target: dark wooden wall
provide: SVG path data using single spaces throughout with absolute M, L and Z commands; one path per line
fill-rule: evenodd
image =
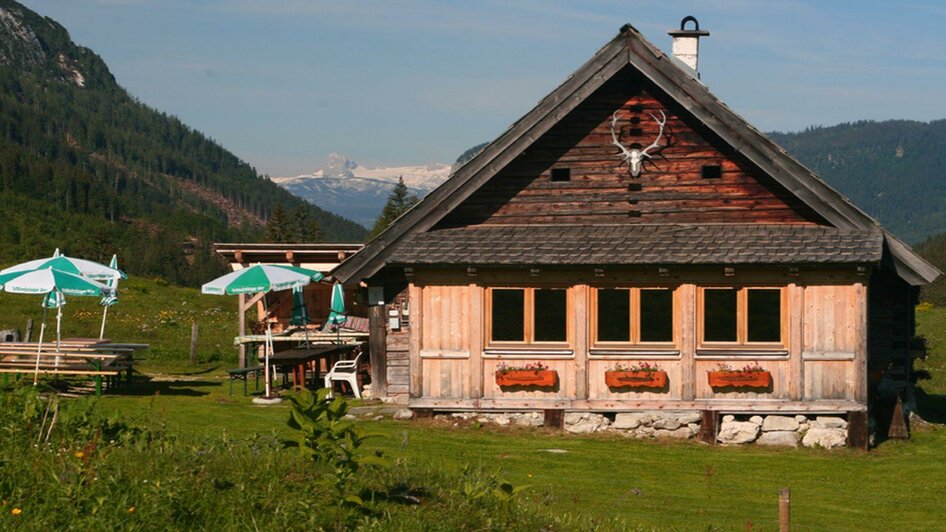
M 721 142 L 708 130 L 629 67 L 606 84 L 440 223 L 440 227 L 459 226 L 474 224 L 605 223 L 822 223 L 817 215 Z M 620 142 L 630 148 L 635 142 L 644 148 L 657 138 L 658 124 L 647 114 L 664 111 L 668 118 L 661 149 L 650 152 L 655 156 L 646 162 L 639 178 L 633 178 L 611 140 L 610 118 L 617 109 L 619 117 Z M 566 182 L 550 182 L 551 168 L 570 167 L 572 180 Z M 703 165 L 721 165 L 722 178 L 703 179 Z

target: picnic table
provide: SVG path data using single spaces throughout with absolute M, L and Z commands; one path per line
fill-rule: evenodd
M 117 378 L 126 370 L 129 381 L 131 377 L 134 352 L 148 347 L 147 344 L 114 343 L 95 339 L 68 339 L 59 342 L 58 349 L 55 342 L 44 343 L 18 342 L 0 343 L 0 371 L 3 375 L 4 384 L 7 384 L 9 375 L 14 374 L 19 375 L 37 372 L 46 375 L 90 375 L 95 381 L 96 395 L 101 395 L 103 377 L 108 379 Z
M 323 360 L 327 361 L 328 369 L 343 356 L 349 355 L 361 346 L 357 344 L 341 344 L 339 345 L 320 345 L 290 349 L 278 352 L 270 357 L 270 363 L 275 366 L 287 367 L 291 368 L 294 386 L 305 387 L 306 379 L 306 367 L 315 362 L 316 379 L 318 378 L 320 365 Z

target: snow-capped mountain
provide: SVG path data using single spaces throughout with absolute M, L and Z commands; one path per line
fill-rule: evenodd
M 451 164 L 433 164 L 414 166 L 384 167 L 370 168 L 362 166 L 344 155 L 333 153 L 328 156 L 324 166 L 312 173 L 293 177 L 276 177 L 273 181 L 290 192 L 322 208 L 355 221 L 370 228 L 383 208 L 389 194 L 401 177 L 412 193 L 422 197 L 445 181 L 451 170 Z

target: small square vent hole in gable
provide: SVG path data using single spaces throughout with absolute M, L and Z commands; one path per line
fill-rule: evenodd
M 720 165 L 716 164 L 717 165 L 703 165 L 701 173 L 703 179 L 718 179 L 722 177 L 722 171 Z
M 571 172 L 570 168 L 566 167 L 562 167 L 558 168 L 551 168 L 550 181 L 555 182 L 567 182 L 571 180 Z

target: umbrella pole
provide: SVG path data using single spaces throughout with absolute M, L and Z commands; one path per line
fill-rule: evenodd
M 271 325 L 268 319 L 268 305 L 266 299 L 265 292 L 263 296 L 264 310 L 264 318 L 266 321 L 266 332 L 264 346 L 264 360 L 265 398 L 271 398 L 271 380 L 270 353 L 272 346 L 272 340 Z
M 56 349 L 57 355 L 55 359 L 55 364 L 57 368 L 60 365 L 61 357 L 57 354 L 61 352 L 61 329 L 62 307 L 61 303 L 57 309 L 57 321 L 56 332 L 57 336 L 56 345 Z
M 34 374 L 34 380 L 33 385 L 36 386 L 38 382 L 38 374 L 39 370 L 40 358 L 42 348 L 44 333 L 46 326 L 46 316 L 47 310 L 44 304 L 43 311 L 42 320 L 37 351 L 36 361 L 35 365 Z
M 101 324 L 99 340 L 100 339 L 101 341 L 104 337 L 104 332 L 106 321 L 106 319 L 109 307 L 107 304 L 104 308 L 103 312 L 103 316 Z

